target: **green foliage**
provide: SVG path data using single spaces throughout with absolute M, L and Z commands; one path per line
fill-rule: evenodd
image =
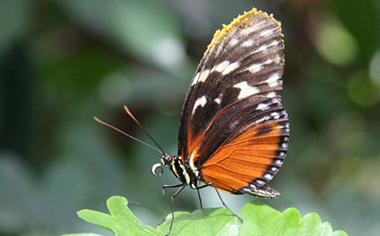
M 344 236 L 348 234 L 343 231 L 333 231 L 330 223 L 326 222 L 321 223 L 320 217 L 315 213 L 311 213 L 307 214 L 302 218 L 299 212 L 294 208 L 289 208 L 282 213 L 264 204 L 256 202 L 251 202 L 242 209 L 240 216 L 243 220 L 243 223 L 229 212 L 226 208 L 208 209 L 201 209 L 197 210 L 192 213 L 186 212 L 175 212 L 175 221 L 170 235 L 230 235 L 290 235 L 294 236 L 315 235 L 326 236 L 330 235 L 337 236 Z M 78 212 L 79 217 L 89 222 L 100 226 L 109 230 L 119 236 L 140 235 L 163 235 L 169 231 L 171 220 L 171 214 L 169 214 L 166 221 L 156 229 L 149 226 L 143 226 L 140 220 L 134 216 L 128 207 L 128 202 L 126 198 L 115 196 L 108 199 L 107 204 L 109 211 L 111 215 L 91 210 L 82 210 Z M 81 233 L 83 234 L 67 234 L 63 236 L 86 236 L 95 234 Z

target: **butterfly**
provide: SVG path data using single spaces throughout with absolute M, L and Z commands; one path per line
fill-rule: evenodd
M 289 137 L 289 122 L 287 113 L 281 103 L 282 93 L 282 76 L 284 68 L 284 45 L 280 22 L 276 21 L 273 17 L 254 8 L 235 19 L 228 25 L 223 25 L 223 29 L 216 32 L 199 65 L 194 76 L 184 102 L 180 120 L 178 139 L 178 155 L 173 155 L 165 152 L 161 157 L 161 162 L 152 167 L 152 172 L 157 175 L 157 168 L 167 166 L 182 183 L 178 185 L 167 185 L 163 187 L 181 187 L 172 197 L 172 207 L 174 197 L 187 186 L 197 190 L 204 186 L 212 186 L 218 189 L 234 194 L 250 194 L 257 197 L 266 198 L 275 198 L 281 194 L 267 184 L 279 170 L 283 163 L 287 152 Z M 200 187 L 201 182 L 206 184 Z
M 199 189 L 208 186 L 234 194 L 250 194 L 256 197 L 265 198 L 275 198 L 281 194 L 267 184 L 280 169 L 287 153 L 289 137 L 289 122 L 287 113 L 281 103 L 282 93 L 282 76 L 284 68 L 284 45 L 281 24 L 271 16 L 254 8 L 237 17 L 228 25 L 223 25 L 223 29 L 217 31 L 202 58 L 194 76 L 184 102 L 181 114 L 178 137 L 178 155 L 173 155 L 157 149 L 162 153 L 161 162 L 152 166 L 152 173 L 157 176 L 162 174 L 162 166 L 167 166 L 180 181 L 179 185 L 163 185 L 164 199 L 166 188 L 180 187 L 171 198 L 172 208 L 172 219 L 169 234 L 172 228 L 174 217 L 174 210 L 173 199 L 187 186 L 196 189 L 200 200 Z M 127 112 L 143 130 L 147 133 L 126 107 Z M 224 205 L 236 216 L 223 201 L 217 191 L 219 197 Z

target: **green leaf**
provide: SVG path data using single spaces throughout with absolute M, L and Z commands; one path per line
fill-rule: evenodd
M 79 233 L 77 234 L 65 234 L 61 236 L 103 236 L 98 234 L 92 233 Z
M 202 209 L 197 210 L 192 213 L 184 212 L 175 212 L 175 218 L 171 235 L 239 235 L 239 228 L 242 224 L 239 219 L 234 216 L 225 208 L 220 208 L 216 209 Z M 157 228 L 162 232 L 168 233 L 171 222 L 171 214 L 169 214 L 166 221 L 161 225 Z
M 306 235 L 325 236 L 345 236 L 348 234 L 343 231 L 333 231 L 331 225 L 327 222 L 322 223 L 320 217 L 315 213 L 306 214 L 303 218 L 295 208 L 289 208 L 282 213 L 264 204 L 256 202 L 251 202 L 242 209 L 240 216 L 243 220 L 242 222 L 225 208 L 209 209 L 201 209 L 197 210 L 192 213 L 184 212 L 174 212 L 175 219 L 171 233 L 171 235 L 227 235 L 231 236 L 236 235 L 255 235 L 266 236 L 277 235 L 302 236 Z M 156 229 L 149 226 L 143 226 L 140 220 L 136 218 L 127 206 L 128 202 L 124 197 L 114 196 L 107 201 L 107 205 L 111 215 L 90 210 L 82 210 L 78 212 L 78 216 L 90 223 L 96 224 L 109 230 L 119 236 L 136 235 L 161 235 L 166 234 L 169 230 L 171 222 L 171 214 L 169 214 L 166 221 Z M 72 234 L 67 236 L 87 236 L 92 234 Z
M 159 231 L 149 226 L 144 227 L 140 221 L 133 214 L 127 206 L 129 202 L 125 198 L 117 196 L 113 196 L 107 200 L 107 206 L 111 214 L 111 215 L 91 210 L 82 210 L 78 212 L 78 216 L 88 222 L 94 224 L 98 225 L 113 232 L 117 235 L 123 236 L 132 235 L 163 235 Z

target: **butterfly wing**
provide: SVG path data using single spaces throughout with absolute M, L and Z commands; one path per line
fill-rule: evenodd
M 179 153 L 184 163 L 188 163 L 192 169 L 201 170 L 206 183 L 213 182 L 218 188 L 235 193 L 252 192 L 254 186 L 261 191 L 268 192 L 271 188 L 265 185 L 268 180 L 264 175 L 270 173 L 270 168 L 279 166 L 268 162 L 276 162 L 279 151 L 279 145 L 287 142 L 285 138 L 289 135 L 286 127 L 288 123 L 286 113 L 281 104 L 282 77 L 284 61 L 283 51 L 284 47 L 282 37 L 280 23 L 265 13 L 254 9 L 235 19 L 231 24 L 216 32 L 198 67 L 183 106 L 179 131 Z M 251 165 L 246 171 L 249 177 L 243 178 L 238 177 L 240 167 L 234 159 L 246 160 L 244 165 Z M 228 160 L 233 167 L 229 169 L 228 166 L 217 167 L 222 160 Z M 267 158 L 265 167 L 261 162 L 262 158 Z M 256 142 L 263 142 L 262 146 L 252 144 Z M 259 134 L 255 139 L 249 136 Z M 231 148 L 238 150 L 231 153 Z M 259 146 L 264 150 L 259 152 Z
M 287 152 L 287 145 L 289 134 L 289 125 L 287 113 L 279 102 L 273 98 L 245 109 L 242 113 L 248 113 L 248 118 L 244 120 L 239 120 L 241 126 L 235 129 L 218 149 L 207 158 L 207 161 L 201 163 L 201 168 L 205 182 L 213 182 L 218 188 L 235 194 L 248 193 L 255 195 L 259 197 L 270 198 L 278 196 L 278 192 L 266 184 L 278 171 L 282 164 Z M 203 156 L 206 151 L 207 154 L 207 144 L 211 144 L 213 139 L 218 138 L 218 133 L 215 133 L 197 155 Z M 232 126 L 235 121 L 234 118 L 226 122 L 225 127 Z M 245 106 L 241 102 L 235 106 Z M 223 128 L 218 131 L 221 132 Z

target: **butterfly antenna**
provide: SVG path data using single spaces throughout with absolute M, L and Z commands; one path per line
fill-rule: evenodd
M 156 145 L 161 151 L 162 155 L 163 154 L 165 153 L 163 149 L 161 147 L 155 140 L 143 127 L 139 122 L 133 115 L 130 111 L 128 107 L 125 105 L 124 104 L 124 108 L 127 113 L 137 124 L 143 131 Z
M 130 135 L 119 129 L 101 120 L 96 117 L 94 117 L 95 121 L 97 121 L 99 123 L 109 127 L 122 134 L 138 142 L 155 150 L 162 154 L 164 154 L 165 153 L 161 150 L 156 148 L 144 142 L 143 141 L 136 138 L 131 135 Z

